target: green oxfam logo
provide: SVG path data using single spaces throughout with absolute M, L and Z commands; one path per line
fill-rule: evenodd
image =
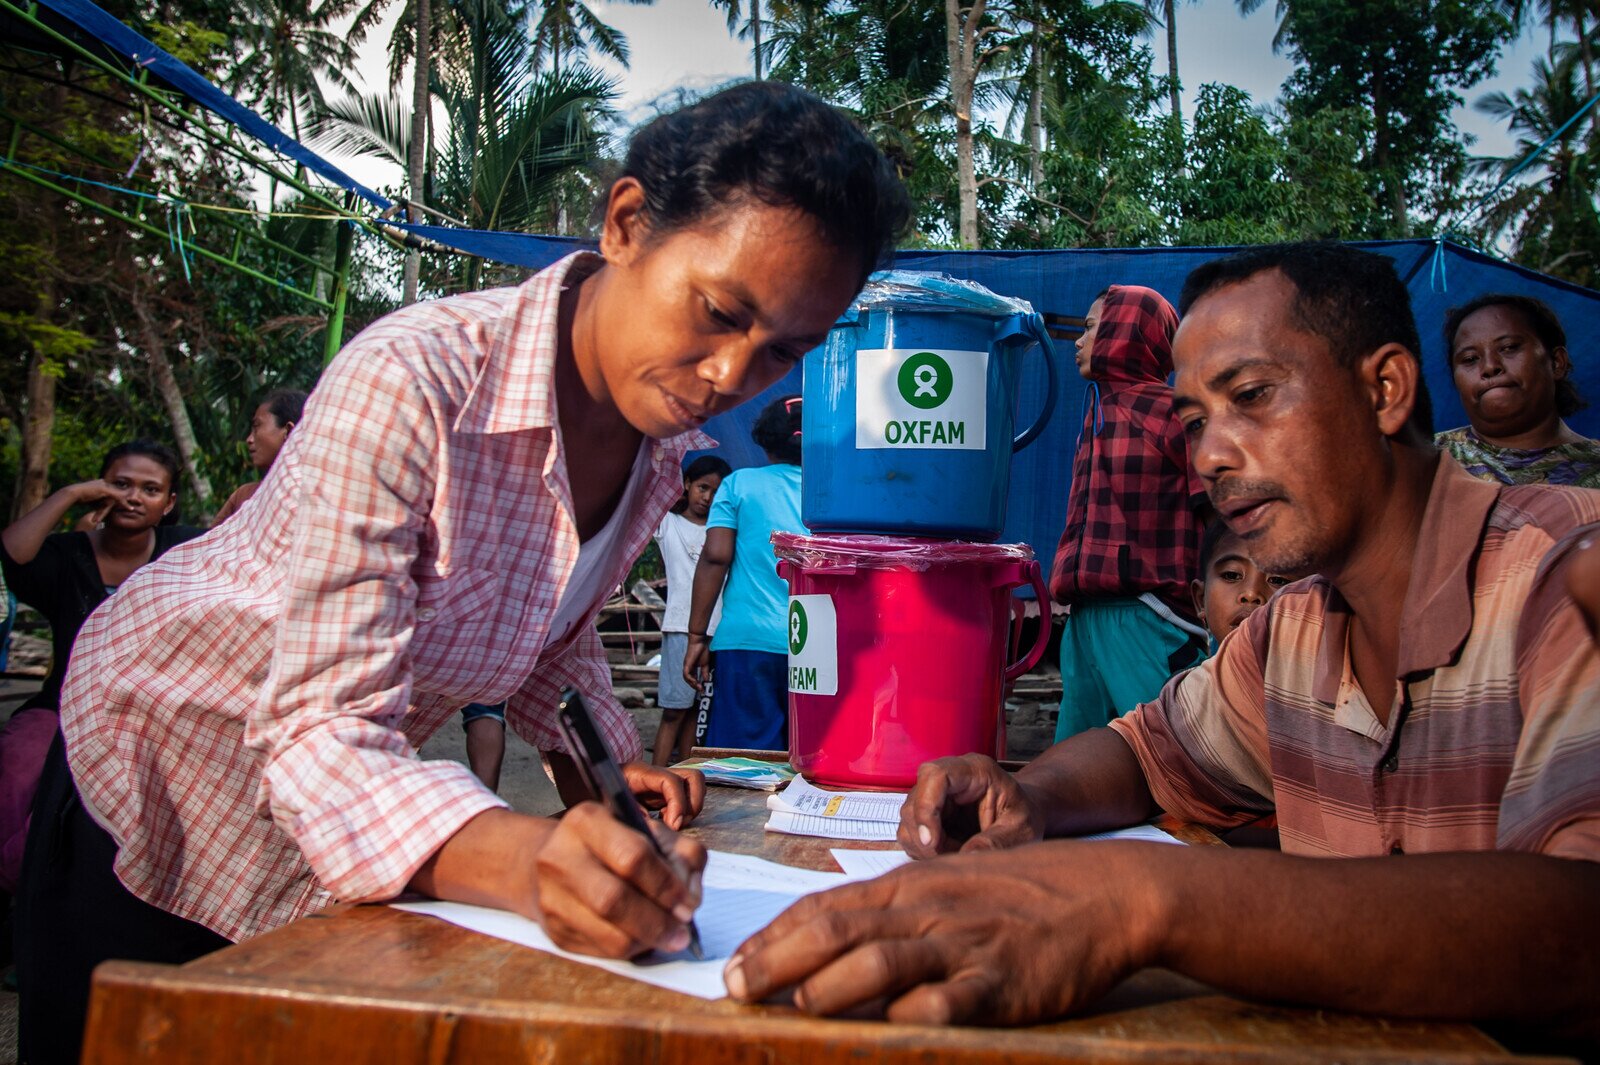
M 808 633 L 808 623 L 805 609 L 799 601 L 791 601 L 789 615 L 789 651 L 791 655 L 799 655 L 804 649 Z
M 953 386 L 953 377 L 951 369 L 947 361 L 935 353 L 924 351 L 913 355 L 903 363 L 898 373 L 897 384 L 901 395 L 906 402 L 917 408 L 925 410 L 941 406 L 948 398 Z

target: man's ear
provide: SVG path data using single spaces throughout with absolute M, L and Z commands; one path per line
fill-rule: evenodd
M 646 199 L 642 184 L 634 177 L 623 177 L 614 183 L 610 191 L 605 212 L 599 250 L 609 264 L 625 265 L 636 259 L 650 235 L 646 217 Z
M 1199 579 L 1192 579 L 1190 583 L 1190 590 L 1194 608 L 1202 627 L 1208 627 L 1206 619 L 1205 604 L 1205 586 L 1203 581 Z
M 1570 373 L 1571 365 L 1569 353 L 1565 347 L 1557 347 L 1551 351 L 1552 370 L 1554 379 L 1558 381 L 1566 379 Z
M 1359 365 L 1363 386 L 1369 395 L 1380 430 L 1386 437 L 1396 436 L 1404 430 L 1416 405 L 1421 385 L 1421 369 L 1419 357 L 1401 344 L 1389 343 L 1367 355 Z

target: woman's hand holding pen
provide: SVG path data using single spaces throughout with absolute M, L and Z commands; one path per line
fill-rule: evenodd
M 540 922 L 557 945 L 576 952 L 611 957 L 631 957 L 653 949 L 677 951 L 688 945 L 688 923 L 699 904 L 706 853 L 702 845 L 659 824 L 651 824 L 669 858 L 664 860 L 644 837 L 620 822 L 598 803 L 584 802 L 573 807 L 558 822 L 494 808 L 471 819 L 428 860 L 410 881 L 410 889 L 437 898 L 511 910 Z M 655 781 L 666 795 L 667 810 L 698 809 L 704 786 L 696 793 L 685 780 L 681 794 L 668 781 Z
M 688 924 L 701 900 L 701 877 L 707 855 L 702 845 L 659 824 L 651 824 L 668 858 L 664 860 L 643 836 L 622 824 L 598 803 L 586 802 L 569 809 L 536 857 L 536 877 L 541 924 L 556 943 L 566 949 L 612 957 L 631 957 L 654 948 L 673 953 L 688 947 Z

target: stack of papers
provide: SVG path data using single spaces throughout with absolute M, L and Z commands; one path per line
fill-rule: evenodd
M 819 789 L 801 777 L 796 777 L 785 790 L 766 800 L 770 814 L 766 831 L 838 839 L 877 841 L 893 841 L 896 837 L 902 807 L 907 796 L 903 793 L 877 792 L 832 792 Z
M 695 916 L 705 958 L 699 961 L 686 951 L 674 954 L 649 953 L 634 961 L 607 959 L 578 954 L 557 947 L 537 922 L 507 911 L 452 902 L 430 901 L 394 903 L 396 909 L 433 916 L 464 928 L 546 952 L 657 986 L 712 1000 L 726 995 L 722 972 L 733 952 L 744 940 L 767 925 L 799 897 L 848 882 L 847 875 L 793 868 L 754 857 L 710 850 L 703 880 L 703 902 Z
M 795 772 L 788 764 L 743 757 L 713 758 L 689 764 L 685 767 L 700 770 L 708 783 L 759 790 L 774 791 L 796 777 Z

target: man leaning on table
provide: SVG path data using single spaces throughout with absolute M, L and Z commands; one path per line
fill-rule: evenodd
M 1127 717 L 1060 743 L 1014 778 L 977 755 L 925 765 L 904 811 L 899 839 L 916 856 L 967 852 L 805 899 L 736 951 L 727 973 L 734 997 L 756 1001 L 793 984 L 800 1008 L 824 1014 L 877 1003 L 896 1021 L 1023 1023 L 1075 1011 L 1139 968 L 1160 965 L 1241 995 L 1400 1016 L 1514 1021 L 1595 1038 L 1600 998 L 1600 657 L 1567 590 L 1568 569 L 1600 517 L 1600 492 L 1543 486 L 1501 487 L 1476 480 L 1431 445 L 1431 418 L 1408 296 L 1387 258 L 1335 246 L 1299 245 L 1255 250 L 1202 266 L 1188 278 L 1175 346 L 1177 410 L 1213 504 L 1263 569 L 1313 575 L 1283 589 L 1204 662 Z M 1142 822 L 1160 809 L 1208 825 L 1237 825 L 1276 811 L 1284 853 L 1128 843 L 1032 842 Z

